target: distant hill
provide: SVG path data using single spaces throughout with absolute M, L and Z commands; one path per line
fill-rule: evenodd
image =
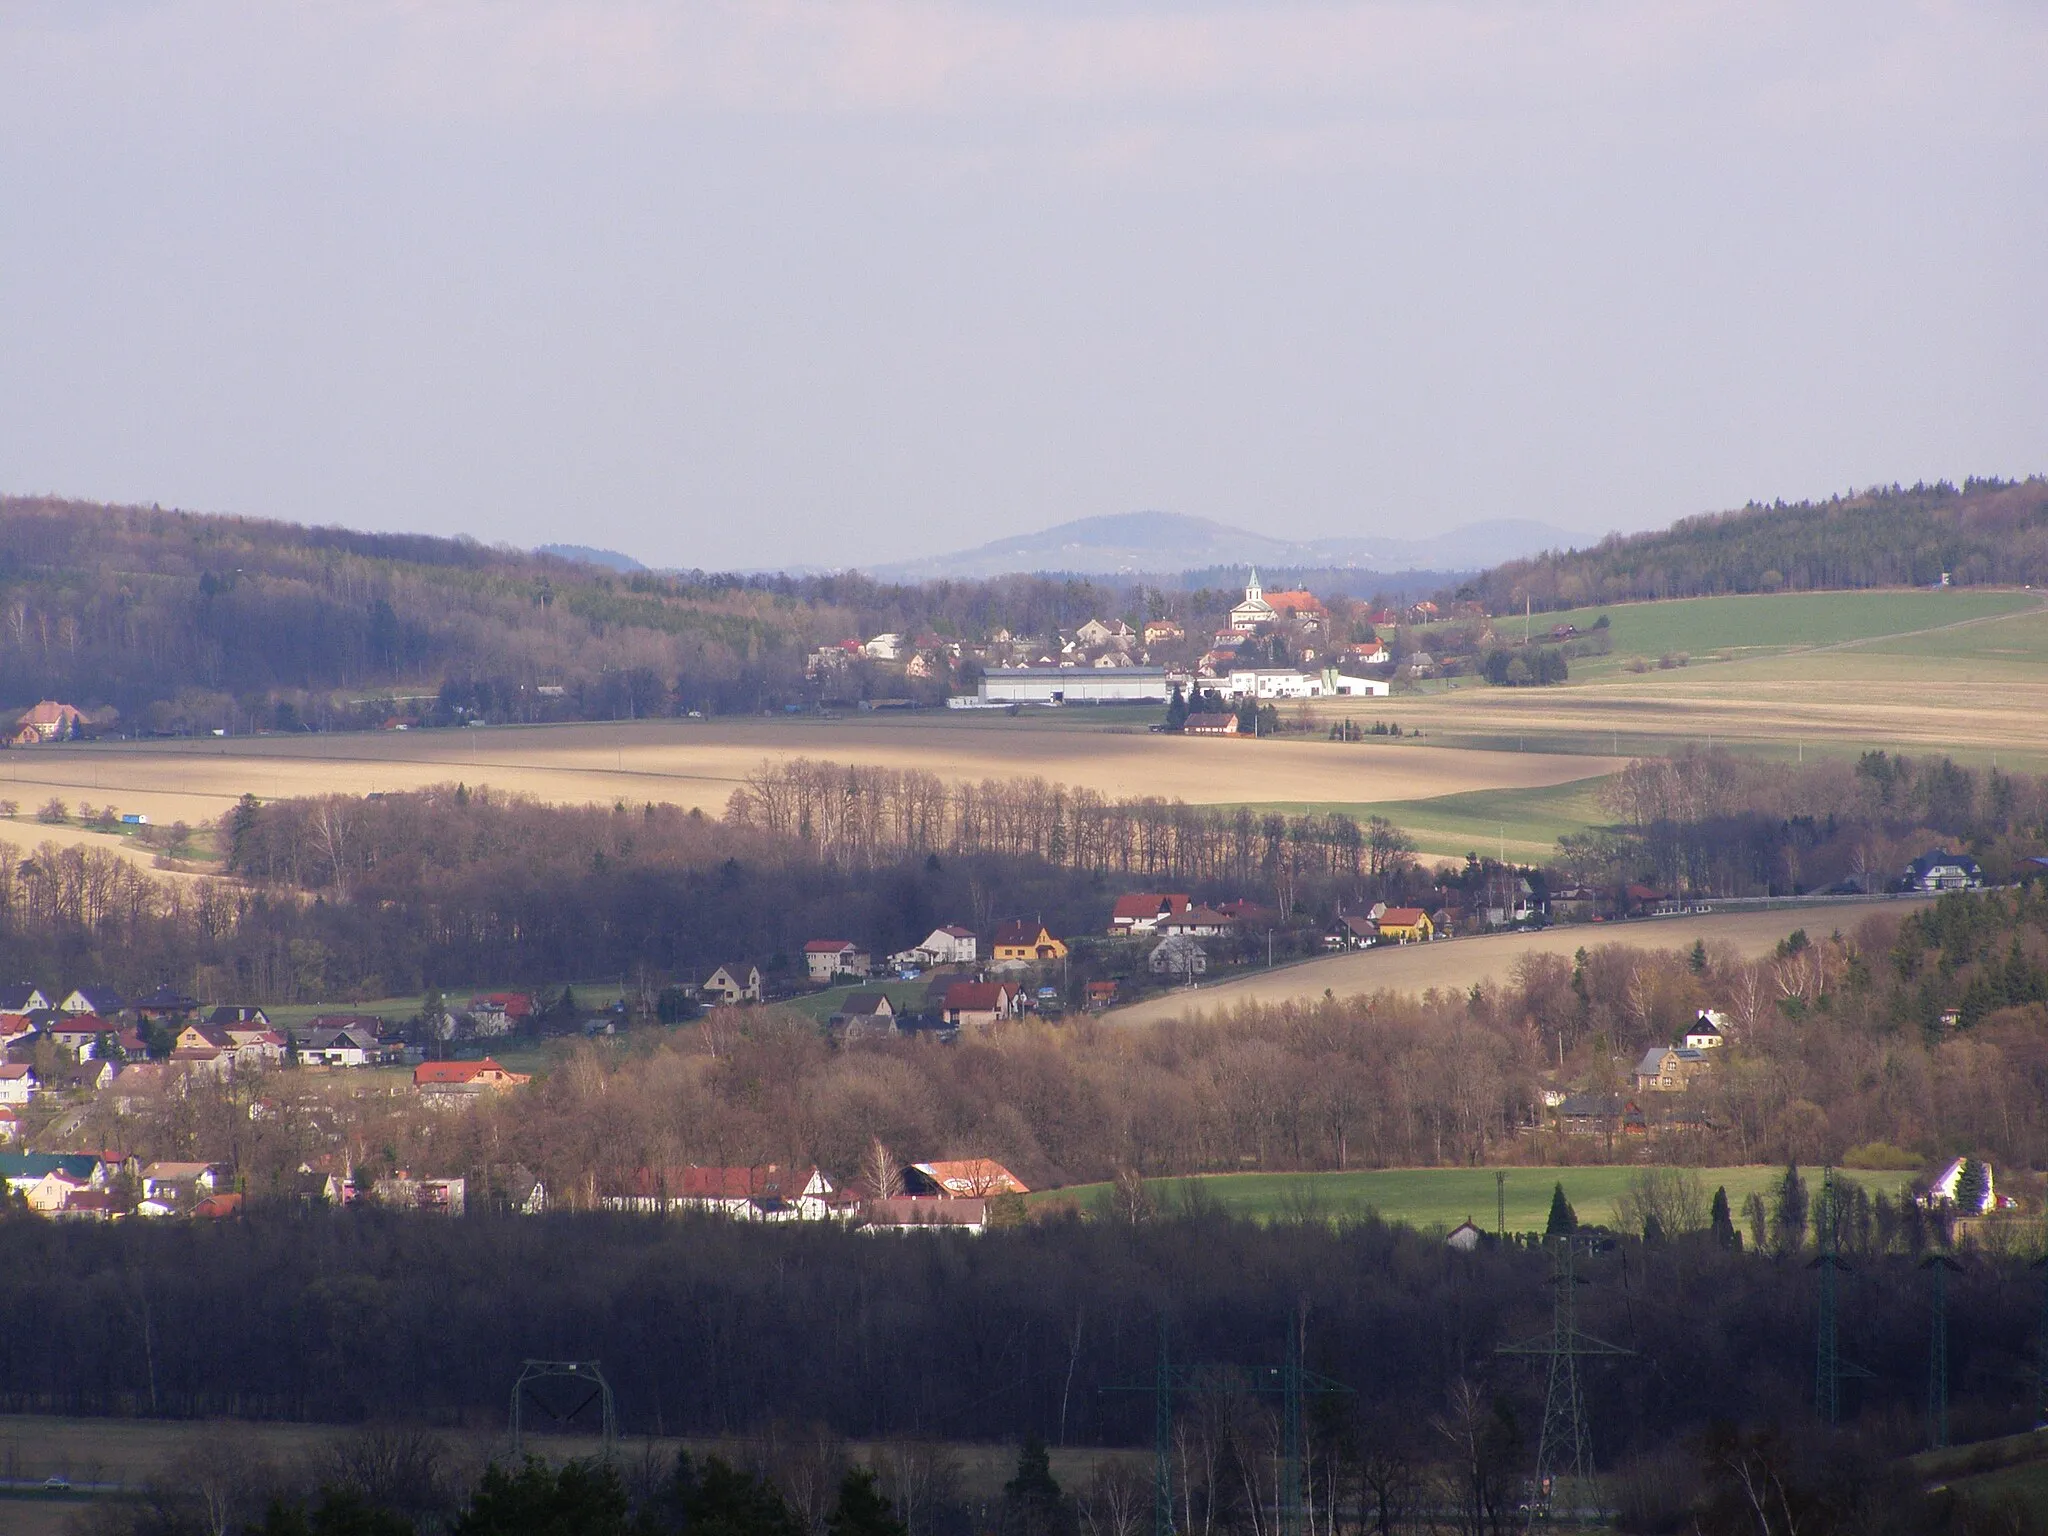
M 1469 583 L 1493 612 L 1521 607 L 1525 594 L 1538 610 L 1565 609 L 1606 602 L 1738 593 L 1938 585 L 1945 576 L 1955 585 L 2048 585 L 2048 476 L 2019 481 L 1969 479 L 1959 488 L 1947 482 L 1878 488 L 1816 502 L 1778 503 L 1686 518 L 1661 531 L 1610 537 L 1592 548 L 1508 560 Z
M 554 543 L 536 547 L 534 553 L 594 566 L 622 573 L 644 571 L 649 568 L 632 556 L 613 550 L 576 544 Z
M 1173 573 L 1248 565 L 1332 569 L 1470 571 L 1572 542 L 1573 535 L 1554 526 L 1526 519 L 1500 519 L 1474 523 L 1419 539 L 1366 535 L 1303 540 L 1285 539 L 1178 512 L 1144 511 L 1089 517 L 967 549 L 876 566 L 871 574 L 886 580 L 981 579 L 1014 573 L 1059 572 L 1099 576 Z

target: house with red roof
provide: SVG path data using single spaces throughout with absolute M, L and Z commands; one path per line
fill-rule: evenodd
M 866 976 L 870 968 L 870 957 L 851 941 L 843 939 L 814 939 L 805 944 L 807 975 L 814 982 L 829 983 L 838 975 Z
M 443 1061 L 423 1062 L 413 1069 L 413 1086 L 424 1104 L 440 1107 L 458 1107 L 473 1103 L 485 1095 L 509 1090 L 530 1083 L 530 1074 L 511 1072 L 488 1056 L 476 1061 Z
M 1113 907 L 1109 927 L 1111 935 L 1155 932 L 1161 919 L 1186 913 L 1192 905 L 1191 897 L 1184 893 L 1135 892 L 1118 897 Z
M 943 997 L 942 1018 L 947 1025 L 955 1028 L 985 1026 L 1018 1016 L 1022 1011 L 1024 996 L 1023 990 L 1007 982 L 957 982 L 947 987 Z

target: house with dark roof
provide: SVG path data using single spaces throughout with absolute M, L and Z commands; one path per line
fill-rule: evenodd
M 1041 922 L 1004 922 L 996 930 L 992 946 L 992 962 L 997 965 L 1044 963 L 1064 959 L 1068 952 L 1065 944 L 1049 932 Z
M 1233 712 L 1200 712 L 1188 714 L 1182 725 L 1183 734 L 1197 736 L 1235 736 L 1239 734 L 1239 719 Z
M 130 1007 L 140 1018 L 162 1020 L 168 1022 L 183 1021 L 196 1012 L 201 1006 L 198 1000 L 183 995 L 165 983 L 148 995 L 133 1002 Z
M 111 987 L 94 985 L 72 989 L 57 1005 L 59 1010 L 68 1014 L 94 1014 L 104 1018 L 112 1018 L 127 1006 L 121 994 Z
M 1984 880 L 1980 864 L 1969 855 L 1950 853 L 1943 850 L 1931 850 L 1910 863 L 1904 871 L 1903 882 L 1907 889 L 1928 893 L 1983 888 Z
M 897 1035 L 896 1010 L 888 995 L 881 991 L 857 991 L 848 994 L 830 1020 L 830 1026 L 841 1032 L 846 1039 L 880 1038 Z
M 17 1014 L 27 1014 L 50 1009 L 52 1004 L 43 992 L 36 986 L 26 983 L 0 986 L 0 1013 Z
M 622 1187 L 598 1197 L 602 1208 L 657 1214 L 669 1214 L 697 1210 L 745 1221 L 823 1220 L 843 1213 L 834 1183 L 815 1166 L 788 1168 L 775 1164 L 745 1166 L 712 1166 L 688 1165 L 681 1168 L 637 1168 Z
M 815 982 L 828 983 L 841 974 L 864 976 L 870 968 L 870 957 L 851 940 L 839 939 L 813 939 L 804 945 L 808 978 Z
M 254 1006 L 228 1005 L 216 1007 L 207 1014 L 206 1023 L 215 1028 L 225 1030 L 253 1029 L 266 1030 L 270 1027 L 270 1021 L 262 1008 Z

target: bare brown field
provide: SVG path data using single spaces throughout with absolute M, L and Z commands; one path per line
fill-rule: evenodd
M 1340 954 L 1151 999 L 1105 1014 L 1112 1023 L 1139 1024 L 1217 1015 L 1246 1003 L 1270 1004 L 1389 990 L 1415 994 L 1432 988 L 1463 991 L 1482 981 L 1504 978 L 1516 960 L 1526 954 L 1572 955 L 1579 948 L 1618 943 L 1647 948 L 1690 947 L 1695 941 L 1730 946 L 1747 959 L 1768 953 L 1795 928 L 1824 933 L 1852 927 L 1873 909 L 1901 914 L 1929 904 L 1926 898 L 1889 903 L 1858 903 L 1756 912 L 1720 913 L 1482 936 Z
M 184 880 L 198 877 L 188 871 L 158 868 L 155 864 L 155 852 L 121 834 L 96 832 L 79 826 L 43 824 L 25 815 L 12 820 L 0 819 L 0 844 L 11 845 L 17 855 L 28 855 L 46 842 L 65 848 L 76 846 L 112 851 L 152 875 Z
M 892 717 L 822 720 L 662 721 L 47 747 L 0 754 L 0 793 L 31 807 L 52 796 L 117 802 L 119 809 L 196 823 L 218 815 L 246 792 L 266 799 L 319 793 L 397 791 L 458 779 L 563 803 L 664 801 L 720 813 L 732 791 L 762 760 L 807 757 L 933 772 L 954 781 L 1034 775 L 1111 795 L 1156 795 L 1199 803 L 1290 801 L 1358 803 L 1421 798 L 1473 790 L 1541 787 L 1610 772 L 1620 765 L 1604 755 L 1477 752 L 1406 742 L 1347 746 L 1320 740 L 1203 740 L 1105 728 L 1074 716 L 978 720 Z

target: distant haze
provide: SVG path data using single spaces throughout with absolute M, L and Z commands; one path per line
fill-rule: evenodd
M 1464 525 L 1537 523 L 1585 538 L 1723 507 L 1873 483 L 2048 469 L 2048 8 L 2034 3 L 1741 5 L 1250 0 L 785 5 L 355 0 L 347 5 L 19 0 L 0 20 L 0 488 L 622 552 L 656 567 L 905 566 L 1088 518 L 1161 509 L 1290 543 L 1378 538 L 1416 546 Z

